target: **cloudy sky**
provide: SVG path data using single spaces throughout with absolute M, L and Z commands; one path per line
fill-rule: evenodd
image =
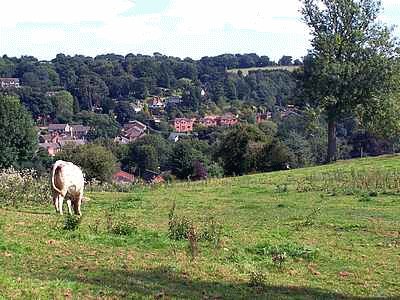
M 141 0 L 7 0 L 1 2 L 0 23 L 0 55 L 6 54 L 10 56 L 32 55 L 40 59 L 53 59 L 58 52 L 71 55 L 78 54 L 93 56 L 100 54 L 113 53 L 125 55 L 129 53 L 151 54 L 155 52 L 173 56 L 198 58 L 226 53 L 256 53 L 260 55 L 267 55 L 276 60 L 283 55 L 291 55 L 297 58 L 305 55 L 308 45 L 307 29 L 300 21 L 298 0 Z M 400 26 L 400 0 L 383 0 L 384 11 L 381 18 L 385 23 Z M 396 35 L 400 37 L 400 29 L 396 28 Z

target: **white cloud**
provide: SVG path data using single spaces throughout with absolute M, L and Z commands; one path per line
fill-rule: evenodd
M 46 23 L 69 24 L 90 21 L 106 21 L 114 18 L 119 14 L 134 6 L 134 2 L 127 0 L 67 0 L 16 0 L 8 1 L 1 2 L 1 10 L 0 27 L 13 27 L 20 23 Z
M 194 1 L 176 0 L 172 0 L 172 4 L 169 10 L 165 14 L 172 17 L 178 18 L 182 21 L 177 29 L 184 34 L 202 33 L 224 27 L 225 26 L 230 26 L 236 29 L 253 30 L 263 32 L 299 32 L 303 31 L 298 11 L 300 7 L 299 1 L 295 0 L 266 1 L 258 0 L 237 1 L 221 0 L 217 1 L 213 0 Z
M 282 54 L 292 54 L 298 56 L 306 53 L 308 30 L 300 20 L 300 0 L 279 0 L 275 1 L 259 0 L 170 0 L 170 4 L 164 12 L 129 16 L 123 13 L 135 8 L 135 0 L 6 0 L 1 4 L 0 23 L 0 54 L 6 53 L 11 55 L 30 54 L 44 58 L 50 58 L 59 52 L 74 54 L 94 55 L 107 52 L 117 52 L 123 54 L 130 52 L 139 53 L 151 53 L 158 51 L 171 55 L 183 56 L 193 56 L 212 55 L 224 52 L 255 52 L 262 54 L 274 53 L 274 59 Z M 389 13 L 382 18 L 388 24 L 399 23 L 400 13 L 399 0 L 384 0 L 383 4 Z

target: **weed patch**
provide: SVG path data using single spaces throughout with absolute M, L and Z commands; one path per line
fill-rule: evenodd
M 317 249 L 309 247 L 300 246 L 294 243 L 288 243 L 276 245 L 272 244 L 268 242 L 264 242 L 256 245 L 253 247 L 247 249 L 249 253 L 259 256 L 263 257 L 267 256 L 271 256 L 271 257 L 284 254 L 293 258 L 302 258 L 310 260 L 316 258 L 318 251 Z
M 83 218 L 78 216 L 67 214 L 64 220 L 64 224 L 63 229 L 66 230 L 73 231 L 77 229 L 81 223 L 82 219 Z

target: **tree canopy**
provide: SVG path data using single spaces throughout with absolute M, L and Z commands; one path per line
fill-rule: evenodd
M 10 96 L 4 96 L 0 95 L 0 163 L 0 167 L 18 166 L 27 161 L 31 160 L 37 148 L 37 134 L 34 128 L 33 121 L 30 114 L 20 102 L 18 98 Z
M 311 42 L 312 48 L 304 63 L 304 77 L 303 77 L 305 96 L 311 104 L 323 108 L 328 121 L 328 161 L 336 160 L 336 128 L 337 122 L 348 116 L 355 115 L 357 111 L 365 112 L 376 106 L 376 101 L 380 102 L 382 110 L 374 112 L 374 114 L 381 114 L 391 107 L 386 100 L 389 91 L 394 90 L 393 77 L 398 71 L 399 50 L 397 41 L 393 38 L 391 29 L 379 22 L 378 17 L 382 9 L 380 0 L 301 0 L 303 6 L 302 11 L 303 19 L 310 29 L 312 38 Z M 368 121 L 369 114 L 364 114 L 364 121 Z

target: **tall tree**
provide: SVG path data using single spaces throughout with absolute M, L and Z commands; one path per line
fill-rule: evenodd
M 323 108 L 326 114 L 328 123 L 328 162 L 336 160 L 336 125 L 338 121 L 359 111 L 369 111 L 376 103 L 376 99 L 380 99 L 382 111 L 387 107 L 385 99 L 387 92 L 393 89 L 393 76 L 396 72 L 399 54 L 397 41 L 392 37 L 392 31 L 386 26 L 377 21 L 382 8 L 380 0 L 300 0 L 303 6 L 301 11 L 304 21 L 310 29 L 312 38 L 311 42 L 312 48 L 305 62 L 304 71 L 304 89 L 308 98 L 313 105 Z
M 19 166 L 24 162 L 31 160 L 37 147 L 36 134 L 31 116 L 20 102 L 18 98 L 9 96 L 4 96 L 0 95 L 0 141 L 1 139 L 0 148 L 0 167 Z

